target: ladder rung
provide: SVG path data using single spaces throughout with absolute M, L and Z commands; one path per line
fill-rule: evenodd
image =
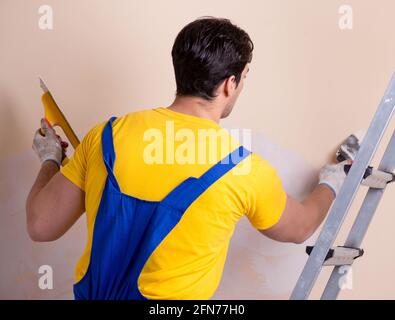
M 361 257 L 364 253 L 364 249 L 343 246 L 339 246 L 329 250 L 325 259 L 323 266 L 334 266 L 351 265 L 355 259 Z M 306 246 L 306 252 L 309 256 L 315 246 Z
M 373 188 L 383 189 L 388 183 L 395 181 L 395 176 L 393 173 L 380 170 L 374 168 L 370 166 L 369 165 L 364 174 L 363 179 L 361 184 Z M 344 170 L 346 174 L 350 171 L 351 165 L 344 165 Z

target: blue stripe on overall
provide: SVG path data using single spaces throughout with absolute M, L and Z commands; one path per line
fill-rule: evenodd
M 74 291 L 75 299 L 146 299 L 138 290 L 138 278 L 147 260 L 160 243 L 178 223 L 189 206 L 208 188 L 222 176 L 251 153 L 243 147 L 238 148 L 203 174 L 200 178 L 189 177 L 174 189 L 160 202 L 142 200 L 122 193 L 113 172 L 115 157 L 113 142 L 112 124 L 116 117 L 112 117 L 105 126 L 102 135 L 102 148 L 103 158 L 108 174 L 95 221 L 89 267 L 84 277 L 74 285 Z

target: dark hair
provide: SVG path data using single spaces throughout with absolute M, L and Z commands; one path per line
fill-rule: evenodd
M 215 91 L 224 80 L 230 76 L 234 75 L 236 79 L 236 87 L 241 79 L 241 75 L 247 63 L 251 62 L 254 45 L 249 36 L 244 30 L 233 24 L 228 19 L 209 17 L 202 17 L 185 26 L 179 33 L 176 38 L 172 50 L 172 56 L 177 88 L 176 94 L 180 96 L 197 96 L 207 100 L 211 100 L 215 98 Z

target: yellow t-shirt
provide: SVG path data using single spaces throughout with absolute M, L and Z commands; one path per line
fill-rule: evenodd
M 268 162 L 256 154 L 252 154 L 238 164 L 218 180 L 189 207 L 176 227 L 169 233 L 152 254 L 141 272 L 138 283 L 140 292 L 149 299 L 209 299 L 214 293 L 220 281 L 231 237 L 236 224 L 245 214 L 254 227 L 262 230 L 273 226 L 279 219 L 285 207 L 286 195 L 276 171 Z M 188 177 L 198 177 L 240 145 L 228 132 L 213 121 L 176 112 L 161 107 L 154 109 L 130 113 L 116 120 L 113 125 L 113 135 L 116 158 L 114 168 L 114 172 L 122 192 L 142 200 L 160 201 L 173 189 Z M 89 264 L 95 220 L 107 174 L 102 158 L 101 136 L 105 121 L 92 129 L 84 138 L 67 165 L 61 168 L 61 173 L 78 187 L 85 191 L 85 200 L 88 234 L 86 248 L 76 267 L 76 283 L 86 274 Z

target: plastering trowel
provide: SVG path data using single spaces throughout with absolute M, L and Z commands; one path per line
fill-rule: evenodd
M 41 99 L 44 107 L 44 117 L 51 127 L 57 126 L 61 127 L 64 133 L 74 149 L 80 144 L 80 142 L 77 136 L 71 127 L 66 118 L 58 106 L 50 92 L 41 78 L 39 78 L 41 87 L 44 92 Z M 68 158 L 66 156 L 61 164 L 64 165 L 68 162 Z
M 351 134 L 340 146 L 336 153 L 336 157 L 337 161 L 341 162 L 345 160 L 350 160 L 354 161 L 364 137 L 364 133 L 362 131 L 356 134 Z M 362 184 L 368 186 L 372 188 L 383 188 L 386 184 L 395 180 L 395 176 L 393 173 L 381 171 L 373 168 L 372 166 L 368 166 L 363 177 Z M 352 166 L 350 165 L 345 165 L 344 170 L 347 174 Z

